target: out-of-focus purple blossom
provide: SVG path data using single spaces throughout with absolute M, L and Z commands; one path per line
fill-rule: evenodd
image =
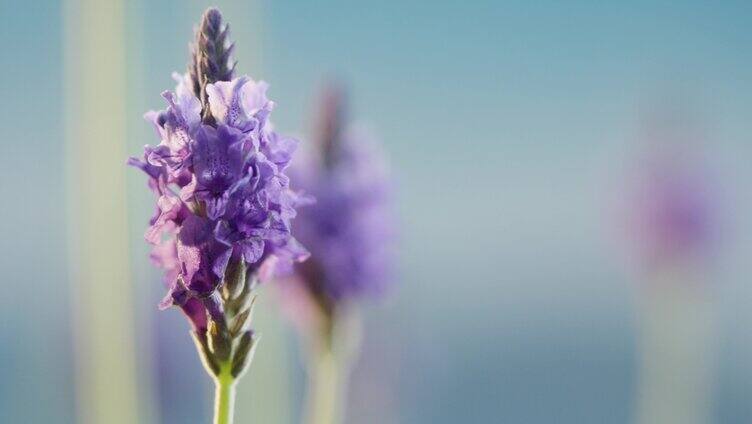
M 301 208 L 294 224 L 295 235 L 311 252 L 311 259 L 296 266 L 296 278 L 318 302 L 323 302 L 325 307 L 334 307 L 338 303 L 356 298 L 379 294 L 389 279 L 392 263 L 391 251 L 395 230 L 392 207 L 391 186 L 384 157 L 377 145 L 356 129 L 348 126 L 344 114 L 343 96 L 331 87 L 325 94 L 319 109 L 321 114 L 315 148 L 306 155 L 296 157 L 292 169 L 303 190 L 315 198 L 314 204 Z
M 697 137 L 686 123 L 681 125 L 663 123 L 648 128 L 649 132 L 645 138 L 646 146 L 630 177 L 625 205 L 627 230 L 641 267 L 651 269 L 675 265 L 697 264 L 712 256 L 720 235 L 720 192 L 706 158 L 697 146 Z
M 157 146 L 145 146 L 143 159 L 131 158 L 128 163 L 146 172 L 158 206 L 146 234 L 147 241 L 155 246 L 151 256 L 154 263 L 164 269 L 169 292 L 160 307 L 176 305 L 183 309 L 196 329 L 206 329 L 208 318 L 220 320 L 224 306 L 218 293 L 232 264 L 241 263 L 251 279 L 270 278 L 269 264 L 299 261 L 307 258 L 307 251 L 292 237 L 290 229 L 300 197 L 292 190 L 285 171 L 298 142 L 274 133 L 268 120 L 274 104 L 266 98 L 267 85 L 244 76 L 232 78 L 234 64 L 230 57 L 231 48 L 218 11 L 211 9 L 205 14 L 200 28 L 189 74 L 173 76 L 178 83 L 175 91 L 162 93 L 168 105 L 164 110 L 146 113 L 145 118 L 155 126 L 160 141 Z
M 698 254 L 706 253 L 716 240 L 717 232 L 713 193 L 710 190 L 708 178 L 703 169 L 694 169 L 674 163 L 667 162 L 660 165 L 656 164 L 646 167 L 636 181 L 633 194 L 633 213 L 631 226 L 640 256 L 648 263 L 663 263 L 683 258 L 697 258 Z

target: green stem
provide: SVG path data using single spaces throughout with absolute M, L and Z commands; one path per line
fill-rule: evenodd
M 221 367 L 219 376 L 215 378 L 216 391 L 215 392 L 215 413 L 214 424 L 233 424 L 233 415 L 235 395 L 235 382 L 231 372 L 231 364 L 227 363 Z

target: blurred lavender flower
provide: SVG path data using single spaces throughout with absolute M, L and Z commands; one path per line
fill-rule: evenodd
M 353 128 L 348 128 L 342 90 L 331 86 L 325 91 L 321 104 L 315 148 L 293 165 L 292 170 L 304 191 L 316 199 L 315 204 L 301 208 L 294 225 L 296 235 L 312 252 L 311 260 L 296 266 L 296 276 L 309 292 L 326 308 L 355 299 L 379 294 L 387 281 L 391 267 L 390 247 L 395 234 L 391 200 L 391 187 L 385 162 L 377 145 Z
M 307 155 L 297 157 L 291 169 L 302 188 L 317 199 L 314 204 L 301 208 L 294 224 L 294 233 L 311 251 L 311 259 L 295 266 L 294 275 L 278 287 L 282 290 L 282 301 L 304 338 L 310 343 L 309 384 L 306 415 L 309 423 L 339 423 L 348 365 L 357 350 L 358 333 L 354 331 L 350 305 L 381 293 L 389 277 L 391 265 L 390 249 L 394 235 L 394 222 L 392 218 L 391 187 L 383 155 L 362 133 L 348 127 L 343 95 L 340 89 L 329 85 L 319 105 L 319 119 L 314 143 Z
M 628 190 L 621 192 L 626 220 L 625 228 L 635 262 L 639 286 L 637 301 L 639 316 L 637 329 L 639 354 L 635 418 L 636 423 L 675 422 L 712 422 L 712 383 L 714 379 L 715 331 L 714 296 L 710 295 L 715 281 L 713 269 L 723 244 L 722 235 L 726 221 L 723 209 L 723 187 L 713 166 L 713 159 L 703 147 L 708 143 L 700 121 L 682 102 L 653 111 L 644 118 L 638 153 L 628 180 Z M 677 380 L 686 382 L 677 390 Z
M 246 368 L 255 337 L 248 327 L 253 296 L 251 292 L 257 281 L 268 279 L 276 267 L 305 259 L 309 253 L 291 236 L 290 227 L 301 198 L 290 189 L 290 181 L 285 172 L 298 143 L 272 131 L 269 116 L 275 104 L 266 98 L 267 83 L 254 81 L 247 76 L 233 77 L 235 65 L 231 58 L 232 45 L 227 38 L 228 29 L 217 9 L 208 9 L 197 32 L 188 75 L 174 75 L 177 85 L 175 91 L 162 93 L 168 105 L 164 111 L 146 113 L 145 118 L 155 126 L 160 142 L 156 147 L 146 146 L 142 159 L 131 158 L 128 163 L 143 170 L 157 199 L 157 208 L 146 234 L 146 240 L 155 245 L 151 258 L 155 264 L 163 268 L 169 291 L 160 307 L 179 306 L 194 326 L 194 336 L 205 364 L 212 374 L 219 378 L 225 364 L 231 364 L 232 379 L 236 377 Z
M 652 269 L 698 262 L 708 258 L 716 247 L 720 233 L 720 213 L 718 188 L 714 183 L 705 158 L 694 143 L 696 137 L 684 125 L 664 124 L 651 126 L 646 140 L 648 145 L 631 179 L 631 186 L 627 198 L 627 226 L 636 255 L 643 268 Z
M 647 169 L 636 194 L 634 220 L 638 241 L 645 259 L 652 262 L 669 259 L 684 255 L 690 255 L 707 249 L 713 240 L 712 212 L 706 185 L 701 176 L 686 169 L 678 169 L 673 163 L 661 168 Z

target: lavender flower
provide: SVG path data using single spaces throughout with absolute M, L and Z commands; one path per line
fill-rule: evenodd
M 145 172 L 157 200 L 156 212 L 146 233 L 146 240 L 155 246 L 151 256 L 154 263 L 164 269 L 169 292 L 159 307 L 179 306 L 193 324 L 193 333 L 203 360 L 212 374 L 219 379 L 226 370 L 235 379 L 246 368 L 255 339 L 253 332 L 248 328 L 253 288 L 258 281 L 269 279 L 273 270 L 281 265 L 304 260 L 309 253 L 291 236 L 290 227 L 301 199 L 292 189 L 285 171 L 298 143 L 273 131 L 268 119 L 275 104 L 266 98 L 267 85 L 244 76 L 233 77 L 235 62 L 231 59 L 232 45 L 228 39 L 228 30 L 218 10 L 208 9 L 197 32 L 188 75 L 174 75 L 177 85 L 175 91 L 162 93 L 168 108 L 158 112 L 149 112 L 145 116 L 155 127 L 161 142 L 156 146 L 145 146 L 143 159 L 130 158 L 129 163 Z
M 351 305 L 357 301 L 379 294 L 388 280 L 391 263 L 390 250 L 394 233 L 394 223 L 392 218 L 390 185 L 384 160 L 376 145 L 368 141 L 364 135 L 348 125 L 343 97 L 339 89 L 329 86 L 319 107 L 320 114 L 314 147 L 307 156 L 296 158 L 291 171 L 316 200 L 314 204 L 301 208 L 294 224 L 295 235 L 311 250 L 311 259 L 296 266 L 292 278 L 278 286 L 282 291 L 282 301 L 305 340 L 309 342 L 308 384 L 306 414 L 309 423 L 339 423 L 341 418 L 345 384 L 349 364 L 358 348 Z
M 340 89 L 329 86 L 319 107 L 321 115 L 318 123 L 317 150 L 293 165 L 293 171 L 303 184 L 302 188 L 316 199 L 315 204 L 302 208 L 294 226 L 296 235 L 312 252 L 311 259 L 296 267 L 298 279 L 303 283 L 309 293 L 327 309 L 355 299 L 379 294 L 388 280 L 391 263 L 390 250 L 394 235 L 394 223 L 392 217 L 390 183 L 384 158 L 377 146 L 354 128 L 348 127 L 343 96 Z
M 648 134 L 645 138 L 646 148 L 637 164 L 637 168 L 631 177 L 625 206 L 629 238 L 640 267 L 648 271 L 703 262 L 711 256 L 717 246 L 720 230 L 719 189 L 712 179 L 707 158 L 697 148 L 694 141 L 697 137 L 690 127 L 660 121 L 647 128 Z
M 642 261 L 649 267 L 683 261 L 697 259 L 707 253 L 713 246 L 716 235 L 715 218 L 707 178 L 701 169 L 692 168 L 668 161 L 661 164 L 655 164 L 647 167 L 636 185 L 633 196 L 634 206 L 632 220 L 632 225 L 635 244 Z

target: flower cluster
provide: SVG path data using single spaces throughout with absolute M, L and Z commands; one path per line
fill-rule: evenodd
M 296 216 L 296 207 L 303 199 L 290 189 L 290 182 L 285 172 L 297 144 L 295 140 L 280 135 L 273 131 L 269 118 L 275 104 L 267 98 L 267 84 L 244 76 L 233 78 L 234 63 L 230 59 L 231 45 L 227 39 L 227 30 L 217 9 L 210 9 L 205 15 L 198 33 L 192 62 L 186 75 L 174 75 L 177 85 L 175 91 L 162 94 L 167 103 L 167 109 L 146 113 L 145 118 L 154 125 L 161 142 L 156 146 L 146 146 L 142 159 L 131 158 L 129 163 L 143 170 L 149 176 L 149 186 L 157 198 L 157 207 L 145 238 L 155 246 L 151 256 L 154 262 L 164 269 L 169 292 L 160 307 L 179 306 L 188 315 L 195 329 L 204 332 L 211 321 L 224 322 L 227 303 L 218 290 L 230 282 L 226 276 L 240 268 L 254 281 L 270 277 L 269 272 L 283 263 L 304 260 L 308 252 L 290 235 L 291 220 Z
M 303 185 L 304 190 L 315 197 L 316 203 L 301 209 L 293 227 L 296 235 L 312 252 L 311 259 L 296 267 L 297 278 L 311 295 L 327 310 L 347 300 L 379 293 L 388 279 L 391 262 L 390 248 L 394 233 L 391 205 L 391 187 L 384 159 L 376 144 L 369 141 L 363 133 L 347 126 L 342 91 L 331 86 L 326 92 L 319 107 L 320 116 L 315 150 L 295 161 L 291 171 Z
M 637 266 L 646 271 L 653 272 L 679 268 L 684 269 L 697 267 L 714 257 L 722 230 L 721 187 L 717 185 L 711 160 L 701 148 L 703 142 L 702 133 L 691 124 L 664 112 L 647 120 L 643 132 L 639 154 L 635 159 L 628 177 L 624 201 L 626 235 Z
M 631 221 L 631 226 L 637 249 L 643 261 L 651 266 L 696 258 L 698 254 L 702 256 L 712 249 L 717 232 L 713 190 L 704 169 L 695 165 L 679 164 L 674 156 L 673 161 L 661 158 L 654 163 L 642 170 L 632 196 L 633 206 Z

